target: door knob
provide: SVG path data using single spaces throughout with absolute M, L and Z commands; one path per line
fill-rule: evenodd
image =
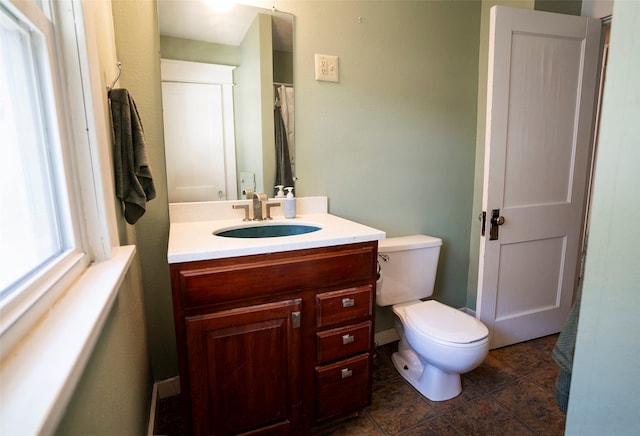
M 492 224 L 497 225 L 503 225 L 505 221 L 505 218 L 502 216 L 500 216 L 496 218 L 494 217 L 492 217 Z

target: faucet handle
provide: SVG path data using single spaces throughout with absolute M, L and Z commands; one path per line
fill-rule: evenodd
M 272 220 L 273 218 L 270 213 L 271 212 L 271 208 L 276 207 L 280 207 L 282 206 L 281 202 L 269 202 L 271 203 L 266 203 L 266 216 L 264 219 L 268 220 Z
M 232 207 L 234 209 L 244 209 L 245 213 L 245 218 L 244 216 L 243 221 L 251 221 L 252 219 L 250 215 L 251 215 L 251 209 L 249 205 L 247 204 L 233 204 Z

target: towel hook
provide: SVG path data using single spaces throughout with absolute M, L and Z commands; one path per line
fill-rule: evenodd
M 115 85 L 118 81 L 121 75 L 122 69 L 122 63 L 118 61 L 116 65 L 117 65 L 118 71 L 116 78 L 113 81 L 110 86 L 107 86 L 107 91 L 111 91 L 114 87 Z

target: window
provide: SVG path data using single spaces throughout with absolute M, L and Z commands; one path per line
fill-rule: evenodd
M 98 44 L 110 38 L 109 32 L 92 33 L 89 40 L 87 29 L 109 9 L 108 5 L 82 0 L 0 0 L 0 182 L 0 345 L 0 421 L 6 434 L 31 434 L 52 433 L 79 379 L 133 260 L 136 247 L 118 247 L 113 182 L 109 163 L 110 141 L 106 113 L 106 90 L 102 83 Z M 100 5 L 99 16 L 94 5 Z
M 0 132 L 2 156 L 0 160 L 0 310 L 0 335 L 19 321 L 23 315 L 41 302 L 55 298 L 55 291 L 64 289 L 90 262 L 82 243 L 79 206 L 73 188 L 79 181 L 73 177 L 74 149 L 67 138 L 69 121 L 63 117 L 70 111 L 61 110 L 65 106 L 58 74 L 60 57 L 56 52 L 52 14 L 35 3 L 0 0 L 0 111 Z M 3 337 L 3 349 L 12 342 Z M 46 9 L 52 3 L 44 2 L 40 5 Z

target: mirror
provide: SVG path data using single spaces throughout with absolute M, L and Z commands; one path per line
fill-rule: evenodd
M 169 202 L 231 200 L 242 198 L 244 189 L 252 189 L 273 196 L 275 184 L 293 186 L 295 171 L 295 147 L 293 99 L 293 15 L 285 13 L 238 4 L 226 12 L 216 11 L 209 6 L 210 0 L 158 0 L 158 5 L 162 75 L 163 108 Z M 219 68 L 212 72 L 208 67 Z

